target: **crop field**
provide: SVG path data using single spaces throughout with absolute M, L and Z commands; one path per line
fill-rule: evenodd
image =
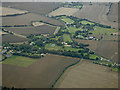
M 28 11 L 16 9 L 11 8 L 3 7 L 0 6 L 1 9 L 2 7 L 2 13 L 0 13 L 0 16 L 5 16 L 9 15 L 22 14 L 29 12 Z
M 35 63 L 34 63 L 28 67 L 24 68 L 25 67 L 19 67 L 7 64 L 2 63 L 2 72 L 3 76 L 2 81 L 3 86 L 11 87 L 13 86 L 17 88 L 50 88 L 51 86 L 55 81 L 61 74 L 65 67 L 66 67 L 72 64 L 77 62 L 79 60 L 77 59 L 63 56 L 55 55 L 50 55 L 52 54 L 48 55 L 47 56 L 40 59 L 36 61 L 35 59 Z M 19 76 L 19 80 L 18 78 Z
M 84 3 L 82 9 L 73 14 L 73 16 L 75 16 L 79 18 L 84 18 L 92 21 L 106 25 L 111 25 L 113 27 L 117 28 L 117 23 L 114 22 L 109 20 L 107 15 L 105 14 L 108 12 L 109 8 L 109 4 L 107 3 L 94 3 L 91 5 L 87 4 L 89 3 Z M 114 14 L 116 18 L 116 15 L 118 15 L 118 14 Z M 116 10 L 118 11 L 117 8 Z
M 63 34 L 63 36 L 62 37 L 65 42 L 69 41 L 67 42 L 73 42 L 69 34 Z
M 27 67 L 34 63 L 38 60 L 40 59 L 34 59 L 26 57 L 20 56 L 13 56 L 6 59 L 6 60 L 1 63 L 6 64 L 22 67 Z
M 82 60 L 81 62 L 74 66 L 69 68 L 63 75 L 57 83 L 56 82 L 55 88 L 118 88 L 118 73 L 110 71 L 111 70 L 107 67 L 102 66 L 95 64 L 94 64 L 90 61 L 86 60 Z
M 19 34 L 27 36 L 31 34 L 54 34 L 54 32 L 56 29 L 56 27 L 52 27 L 48 25 L 41 25 L 43 26 L 35 27 L 11 27 L 6 30 Z
M 58 10 L 52 11 L 49 15 L 55 16 L 64 15 L 65 15 L 69 16 L 74 14 L 76 12 L 80 10 L 76 8 L 69 8 L 61 7 L 57 9 Z
M 36 2 L 13 2 L 7 3 L 9 2 L 3 2 L 3 4 L 2 5 L 7 7 L 7 6 L 19 9 L 24 10 L 26 10 L 33 13 L 37 13 L 40 14 L 45 15 L 49 13 L 54 9 L 60 6 L 60 3 L 50 2 L 38 2 L 40 3 Z
M 60 21 L 47 17 L 37 14 L 29 13 L 30 14 L 21 15 L 13 17 L 14 16 L 10 17 L 3 17 L 2 20 L 2 24 L 3 26 L 10 25 L 10 26 L 17 25 L 31 25 L 32 23 L 30 22 L 35 21 L 42 21 L 56 25 L 61 26 L 65 25 Z
M 108 28 L 104 28 L 96 26 L 94 27 L 94 31 L 88 31 L 90 32 L 97 35 L 99 34 L 102 35 L 102 34 L 105 35 L 112 35 L 110 34 L 115 33 L 119 31 L 116 29 Z
M 110 59 L 114 61 L 118 61 L 118 42 L 116 41 L 108 41 L 104 40 L 106 41 L 103 40 L 101 41 L 100 41 L 95 51 L 96 53 L 97 54 L 106 58 Z
M 98 41 L 92 40 L 85 40 L 75 39 L 73 39 L 79 43 L 88 44 L 89 44 L 88 48 L 92 51 L 95 51 L 97 47 L 98 43 Z
M 24 42 L 25 42 L 29 40 L 30 39 L 20 37 L 13 35 L 7 34 L 9 35 L 3 35 L 2 38 L 2 42 L 17 43 Z

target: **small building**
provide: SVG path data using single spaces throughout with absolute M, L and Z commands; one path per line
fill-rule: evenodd
M 41 53 L 41 56 L 45 56 L 47 54 Z
M 29 44 L 32 45 L 36 43 L 32 42 Z

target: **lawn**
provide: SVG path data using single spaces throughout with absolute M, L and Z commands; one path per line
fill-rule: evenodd
M 6 60 L 1 63 L 6 64 L 8 64 L 17 66 L 22 67 L 28 67 L 29 66 L 38 60 L 40 59 L 34 59 L 26 57 L 20 56 L 13 56 L 6 59 Z
M 91 54 L 90 53 L 89 58 L 95 60 L 97 58 L 99 58 L 97 55 Z
M 69 47 L 70 46 L 65 46 L 65 50 L 70 51 L 68 50 L 73 51 L 83 50 L 85 49 L 79 48 L 80 49 Z
M 62 37 L 65 42 L 69 41 L 67 42 L 73 42 L 69 34 L 63 34 L 63 36 Z
M 63 49 L 62 46 L 58 46 L 55 44 L 49 43 L 51 44 L 46 44 L 45 47 L 45 49 L 52 50 L 62 50 Z
M 71 27 L 70 25 L 69 29 L 70 33 L 75 33 L 77 31 L 81 31 L 82 29 L 81 28 Z
M 64 18 L 60 19 L 66 23 L 71 23 L 71 24 L 75 22 L 71 19 L 69 18 L 64 17 L 66 18 Z
M 110 35 L 110 34 L 118 32 L 118 30 L 116 29 L 108 28 L 104 28 L 96 26 L 94 27 L 94 31 L 89 31 L 89 33 L 91 33 L 99 35 L 99 34 L 102 35 L 102 34 L 105 35 Z
M 94 25 L 94 23 L 87 21 L 84 20 L 80 22 L 85 25 L 87 24 Z

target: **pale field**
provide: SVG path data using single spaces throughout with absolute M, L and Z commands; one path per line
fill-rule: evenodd
M 60 7 L 60 8 L 50 13 L 49 15 L 55 16 L 64 15 L 68 15 L 68 16 L 72 15 L 76 12 L 80 10 L 76 8 L 70 8 Z
M 82 61 L 76 65 L 72 67 L 69 68 L 58 81 L 55 86 L 55 88 L 117 88 L 118 86 L 118 74 L 119 73 L 115 72 L 110 71 L 110 68 L 104 66 L 96 65 L 98 64 L 93 64 L 92 61 L 86 60 L 84 60 Z
M 0 13 L 0 16 L 4 16 L 17 14 L 23 14 L 28 12 L 28 11 L 16 9 L 5 7 L 1 7 L 0 5 L 0 8 L 2 8 L 2 13 Z
M 34 22 L 31 24 L 35 27 L 39 26 L 44 25 L 44 23 L 38 22 Z

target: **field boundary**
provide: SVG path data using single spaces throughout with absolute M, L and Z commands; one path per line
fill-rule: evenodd
M 60 79 L 67 69 L 79 63 L 80 61 L 79 59 L 78 61 L 72 64 L 67 66 L 68 67 L 65 67 L 61 74 L 55 81 L 52 85 L 51 88 L 55 88 L 54 87 L 59 79 Z

